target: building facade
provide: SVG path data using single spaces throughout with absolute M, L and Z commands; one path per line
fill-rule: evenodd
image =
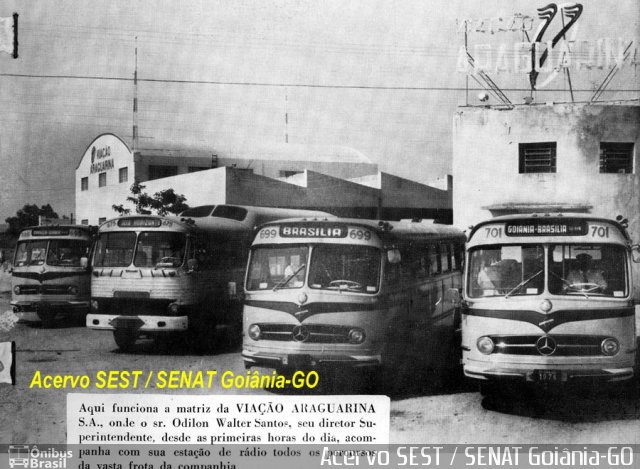
M 291 145 L 272 146 L 258 149 L 224 148 L 178 148 L 161 145 L 133 150 L 124 140 L 113 134 L 99 135 L 87 148 L 76 169 L 76 211 L 78 223 L 96 224 L 117 215 L 111 206 L 123 204 L 126 208 L 131 186 L 136 179 L 145 186 L 144 191 L 150 194 L 170 188 L 179 194 L 184 194 L 190 206 L 209 204 L 229 204 L 316 209 L 326 211 L 340 216 L 395 219 L 408 218 L 432 218 L 451 223 L 452 185 L 451 177 L 447 178 L 446 189 L 433 187 L 378 171 L 378 166 L 360 153 L 350 148 Z
M 629 220 L 629 229 L 634 239 L 640 239 L 640 179 L 637 150 L 640 133 L 640 106 L 616 105 L 557 104 L 520 106 L 509 110 L 484 107 L 460 107 L 454 118 L 453 133 L 453 173 L 457 186 L 453 196 L 454 224 L 463 228 L 493 216 L 516 213 L 573 211 L 613 218 L 620 214 Z

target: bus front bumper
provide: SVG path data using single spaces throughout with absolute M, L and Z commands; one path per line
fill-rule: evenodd
M 29 321 L 39 321 L 38 311 L 45 311 L 59 313 L 86 313 L 89 309 L 89 301 L 60 300 L 42 301 L 33 301 L 26 300 L 22 301 L 11 301 L 10 304 L 14 313 L 19 319 Z
M 634 374 L 633 367 L 607 368 L 593 368 L 591 367 L 582 369 L 562 368 L 547 369 L 543 368 L 533 369 L 518 369 L 506 367 L 476 367 L 468 365 L 464 365 L 464 373 L 467 377 L 483 381 L 494 380 L 546 383 L 551 384 L 556 383 L 560 384 L 568 382 L 573 382 L 583 380 L 595 380 L 609 382 L 621 381 L 633 378 Z
M 140 333 L 174 332 L 187 331 L 189 322 L 187 316 L 158 316 L 144 315 L 132 316 L 116 315 L 94 314 L 87 314 L 86 323 L 87 328 L 99 330 L 134 329 Z
M 380 366 L 381 362 L 381 356 L 363 355 L 365 356 L 340 354 L 330 355 L 329 354 L 279 353 L 251 352 L 243 349 L 242 356 L 246 367 L 257 366 L 262 366 L 272 368 L 296 368 L 300 369 L 327 366 L 341 366 L 357 368 L 372 367 Z

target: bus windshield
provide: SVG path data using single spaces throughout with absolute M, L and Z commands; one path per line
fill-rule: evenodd
M 34 265 L 41 265 L 45 263 L 48 240 L 39 240 L 37 241 L 22 241 L 17 244 L 14 265 L 20 267 Z
M 155 232 L 141 232 L 138 237 L 134 261 L 134 265 L 138 267 L 177 267 L 181 266 L 184 260 L 186 249 L 186 234 L 178 232 Z
M 138 234 L 134 232 L 113 232 L 101 234 L 96 245 L 96 251 L 94 265 L 98 267 L 126 267 L 132 264 L 137 267 L 173 268 L 181 266 L 184 262 L 186 250 L 186 233 L 145 231 Z
M 85 240 L 75 239 L 51 239 L 46 264 L 53 266 L 81 267 L 81 257 L 87 257 L 89 253 L 89 242 Z
M 308 269 L 308 284 L 311 289 L 346 290 L 353 292 L 372 293 L 378 292 L 381 258 L 380 250 L 375 247 L 325 244 L 312 246 L 311 259 L 309 263 L 309 247 L 304 245 L 278 246 L 260 246 L 253 249 L 247 280 L 247 290 L 286 289 L 303 287 Z
M 111 232 L 100 234 L 96 247 L 94 258 L 94 266 L 101 267 L 125 267 L 131 264 L 135 244 L 136 236 L 136 232 Z
M 303 245 L 294 245 L 290 246 L 262 246 L 254 249 L 252 253 L 247 282 L 247 290 L 279 289 L 284 288 L 299 288 L 303 286 L 308 258 L 308 247 Z
M 374 293 L 378 291 L 381 259 L 380 249 L 368 246 L 332 245 L 328 244 L 315 246 L 312 254 L 309 277 L 309 287 L 315 289 L 345 289 L 349 291 Z
M 478 247 L 470 251 L 468 293 L 472 297 L 539 295 L 546 291 L 555 295 L 610 296 L 619 297 L 627 297 L 627 288 L 625 250 L 623 246 L 615 245 L 560 244 L 554 245 L 531 245 L 495 245 Z M 544 284 L 547 278 L 548 285 Z

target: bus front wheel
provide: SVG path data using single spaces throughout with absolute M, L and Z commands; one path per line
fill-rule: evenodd
M 114 335 L 114 339 L 119 349 L 126 352 L 132 349 L 137 339 L 137 334 L 131 330 L 123 329 L 115 329 L 113 333 Z

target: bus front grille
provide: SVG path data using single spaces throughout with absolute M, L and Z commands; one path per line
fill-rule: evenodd
M 18 291 L 13 290 L 16 294 L 23 295 L 35 295 L 39 294 L 48 295 L 60 295 L 69 294 L 70 285 L 20 285 Z
M 498 354 L 525 355 L 532 355 L 539 356 L 543 355 L 554 356 L 598 356 L 603 355 L 601 347 L 602 341 L 610 336 L 563 335 L 551 335 L 547 336 L 535 335 L 513 336 L 504 336 L 496 335 L 491 337 L 495 345 L 493 353 Z M 546 337 L 551 340 L 551 344 L 554 346 L 552 352 L 548 353 L 551 349 L 545 348 L 546 342 L 543 345 L 542 340 Z
M 318 324 L 306 325 L 278 324 L 267 323 L 263 324 L 257 324 L 260 328 L 261 333 L 260 340 L 283 341 L 294 341 L 308 343 L 349 343 L 349 331 L 353 328 L 346 326 L 320 325 Z

